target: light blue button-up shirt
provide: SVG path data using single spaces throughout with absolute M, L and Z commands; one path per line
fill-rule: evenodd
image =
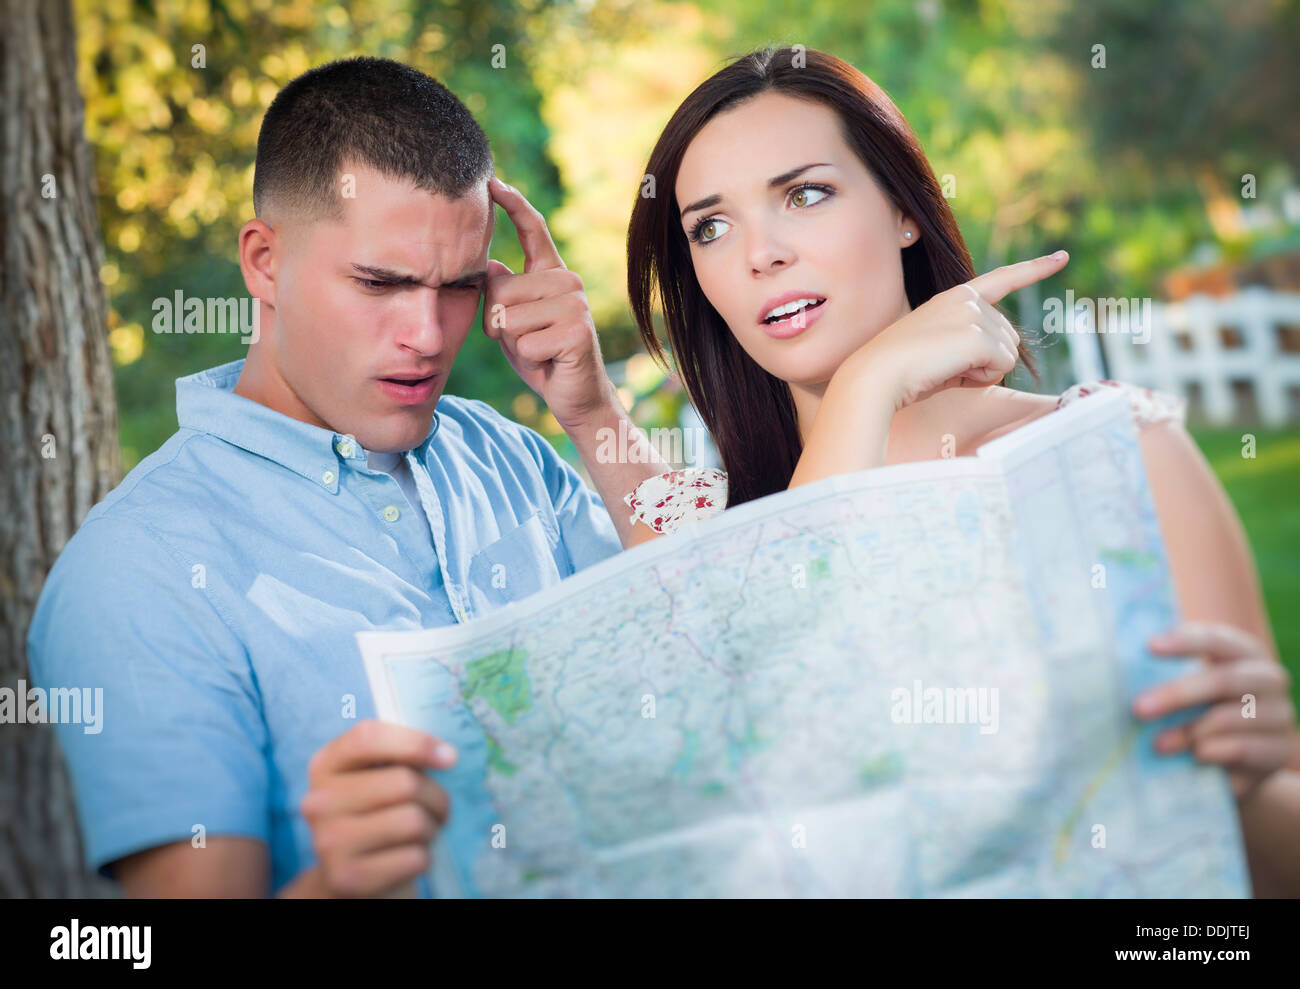
M 376 712 L 353 634 L 364 629 L 416 629 L 468 621 L 621 551 L 617 532 L 601 501 L 539 434 L 509 420 L 481 401 L 443 395 L 427 439 L 406 455 L 425 512 L 410 504 L 395 478 L 367 467 L 367 452 L 348 437 L 295 420 L 233 393 L 242 360 L 177 380 L 178 431 L 91 511 L 51 569 L 27 639 L 32 680 L 39 687 L 104 688 L 98 733 L 77 724 L 58 725 L 60 742 L 72 776 L 88 866 L 101 870 L 118 857 L 161 844 L 222 834 L 252 836 L 270 846 L 273 893 L 315 862 L 309 827 L 296 809 L 307 788 L 307 761 L 321 746 Z

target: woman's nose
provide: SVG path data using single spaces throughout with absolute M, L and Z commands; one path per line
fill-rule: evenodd
M 758 228 L 753 231 L 748 247 L 750 263 L 753 275 L 757 276 L 788 267 L 795 259 L 795 253 L 790 245 L 766 229 Z

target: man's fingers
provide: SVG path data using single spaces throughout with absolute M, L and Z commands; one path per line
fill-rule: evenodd
M 454 763 L 456 756 L 455 748 L 426 733 L 400 725 L 370 719 L 360 723 L 319 750 L 309 762 L 308 775 L 313 781 L 324 775 L 388 764 L 399 764 L 422 768 L 446 768 Z
M 584 291 L 584 283 L 577 273 L 565 268 L 548 269 L 507 278 L 502 276 L 509 274 L 509 269 L 497 262 L 499 269 L 491 267 L 494 262 L 489 262 L 487 294 L 492 303 L 500 303 L 510 307 L 563 295 L 576 295 Z
M 338 849 L 345 849 L 356 856 L 410 844 L 427 845 L 433 842 L 446 815 L 436 820 L 421 806 L 405 804 L 343 819 L 339 822 Z
M 489 280 L 513 273 L 509 267 L 503 263 L 495 259 L 488 259 L 487 275 Z
M 565 267 L 555 246 L 543 217 L 517 190 L 494 177 L 489 183 L 489 189 L 494 201 L 503 207 L 515 228 L 525 256 L 525 272 Z
M 425 845 L 413 843 L 380 850 L 327 871 L 327 877 L 331 887 L 343 896 L 370 897 L 382 894 L 414 896 L 413 882 L 407 881 L 427 871 L 432 861 L 431 849 Z
M 964 284 L 974 289 L 982 299 L 991 304 L 999 303 L 1005 296 L 1051 275 L 1060 270 L 1068 260 L 1068 254 L 1062 250 L 1054 254 L 1001 267 L 972 279 Z
M 354 773 L 323 788 L 310 791 L 300 803 L 300 811 L 306 817 L 364 813 L 412 801 L 424 806 L 437 816 L 445 817 L 448 801 L 445 792 L 424 771 L 406 766 L 395 765 Z

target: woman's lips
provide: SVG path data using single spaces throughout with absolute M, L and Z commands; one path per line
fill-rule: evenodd
M 432 396 L 439 380 L 436 372 L 424 378 L 411 379 L 379 378 L 379 385 L 387 396 L 404 405 L 417 405 L 426 403 Z
M 794 337 L 803 332 L 810 326 L 819 319 L 826 307 L 827 299 L 815 305 L 791 314 L 771 323 L 761 323 L 762 328 L 769 336 L 779 339 L 786 339 Z

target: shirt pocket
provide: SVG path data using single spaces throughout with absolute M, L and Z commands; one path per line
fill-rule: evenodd
M 468 577 L 468 590 L 472 606 L 478 611 L 494 610 L 510 602 L 520 600 L 562 580 L 555 556 L 555 549 L 559 544 L 558 532 L 537 512 L 474 555 L 470 561 Z

